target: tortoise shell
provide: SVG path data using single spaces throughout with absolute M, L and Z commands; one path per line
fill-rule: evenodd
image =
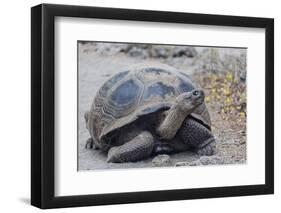
M 97 93 L 92 105 L 89 115 L 88 124 L 88 128 L 91 135 L 99 144 L 105 136 L 121 127 L 133 122 L 141 116 L 163 109 L 169 109 L 173 104 L 175 99 L 179 94 L 190 91 L 196 88 L 196 86 L 186 74 L 170 66 L 162 64 L 139 64 L 131 67 L 128 70 L 120 72 L 116 74 L 104 83 Z M 210 128 L 210 117 L 208 112 L 204 103 L 191 114 L 191 116 L 203 123 L 206 127 Z

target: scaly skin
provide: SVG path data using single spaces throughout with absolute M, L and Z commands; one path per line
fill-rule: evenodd
M 132 162 L 141 160 L 147 158 L 151 155 L 153 148 L 153 137 L 150 132 L 146 131 L 143 131 L 137 136 L 128 142 L 120 146 L 115 146 L 109 149 L 107 161 L 108 162 L 120 163 L 125 162 Z
M 213 135 L 209 129 L 208 129 L 197 121 L 191 118 L 186 118 L 182 124 L 182 125 L 178 133 L 183 143 L 188 145 L 191 147 L 193 147 L 195 152 L 200 155 L 213 155 L 215 151 L 215 140 Z
M 210 130 L 203 125 L 197 121 L 190 117 L 187 117 L 183 122 L 174 139 L 160 142 L 154 145 L 154 154 L 167 154 L 181 152 L 191 150 L 195 152 L 199 155 L 207 155 L 207 156 L 215 154 L 215 140 L 213 135 Z

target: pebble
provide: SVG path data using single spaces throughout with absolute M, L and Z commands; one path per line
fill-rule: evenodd
M 147 51 L 144 49 L 133 46 L 128 52 L 128 54 L 132 57 L 136 57 L 147 58 L 149 56 Z
M 200 162 L 204 165 L 210 165 L 221 164 L 225 163 L 223 162 L 223 158 L 213 155 L 215 156 L 201 156 L 200 158 Z
M 197 52 L 195 48 L 193 47 L 177 46 L 179 47 L 175 47 L 173 53 L 173 55 L 171 56 L 176 57 L 180 57 L 184 56 L 189 57 L 195 57 L 197 54 Z
M 196 161 L 188 162 L 178 162 L 174 165 L 177 167 L 190 166 L 197 166 L 201 165 L 201 162 L 198 160 L 194 160 Z
M 172 166 L 172 162 L 170 156 L 165 154 L 160 154 L 162 155 L 159 155 L 153 158 L 152 162 L 152 166 L 155 167 L 163 167 Z

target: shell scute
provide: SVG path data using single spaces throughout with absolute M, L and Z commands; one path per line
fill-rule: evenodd
M 140 87 L 132 80 L 128 80 L 120 85 L 114 90 L 110 96 L 111 101 L 116 105 L 127 105 L 133 102 L 139 94 L 140 90 Z
M 112 87 L 112 85 L 116 84 L 119 81 L 125 78 L 125 76 L 130 72 L 128 71 L 124 71 L 120 72 L 115 75 L 103 84 L 103 85 L 99 91 L 99 92 L 102 97 L 106 97 L 109 91 Z
M 176 94 L 175 88 L 173 86 L 165 84 L 162 82 L 156 82 L 148 87 L 145 91 L 143 95 L 143 100 L 146 101 L 151 101 L 153 98 L 155 101 L 155 98 L 164 99 L 168 96 L 175 96 Z

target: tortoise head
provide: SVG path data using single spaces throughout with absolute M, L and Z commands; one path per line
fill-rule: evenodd
M 176 102 L 177 108 L 178 106 L 180 110 L 184 112 L 190 113 L 198 106 L 204 102 L 205 95 L 204 94 L 203 90 L 199 89 L 198 89 L 191 90 L 193 91 L 183 93 L 177 97 Z

